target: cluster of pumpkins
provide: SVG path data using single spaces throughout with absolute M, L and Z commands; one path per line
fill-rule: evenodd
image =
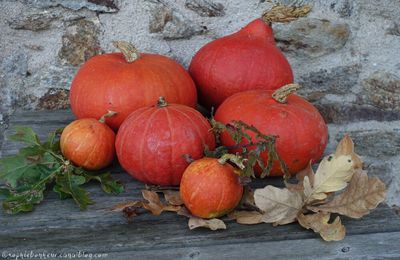
M 202 47 L 192 59 L 188 72 L 178 63 L 167 57 L 155 54 L 141 53 L 127 42 L 113 42 L 122 53 L 112 53 L 95 56 L 82 65 L 72 83 L 70 95 L 71 109 L 78 119 L 65 128 L 60 139 L 62 154 L 75 164 L 89 170 L 97 170 L 108 166 L 116 155 L 122 167 L 137 180 L 150 184 L 163 185 L 180 185 L 181 195 L 186 207 L 196 216 L 210 218 L 222 215 L 236 207 L 242 197 L 243 187 L 239 182 L 236 169 L 224 160 L 204 157 L 205 146 L 212 151 L 216 146 L 216 141 L 209 122 L 196 108 L 197 102 L 207 108 L 216 107 L 215 120 L 227 124 L 235 120 L 240 120 L 255 127 L 265 134 L 278 136 L 276 145 L 278 153 L 293 174 L 305 168 L 310 161 L 315 162 L 322 156 L 327 142 L 327 127 L 317 109 L 302 98 L 292 93 L 293 73 L 287 60 L 276 46 L 271 27 L 261 19 L 256 19 L 236 33 L 215 40 Z M 230 146 L 235 144 L 228 133 L 222 132 L 221 145 Z M 283 175 L 278 163 L 274 163 L 270 175 Z M 262 153 L 262 159 L 267 161 L 267 153 Z M 189 156 L 193 160 L 190 164 L 185 156 Z

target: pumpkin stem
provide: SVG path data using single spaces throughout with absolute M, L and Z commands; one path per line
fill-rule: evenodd
M 288 84 L 278 89 L 272 94 L 272 98 L 276 101 L 280 103 L 286 103 L 286 101 L 289 95 L 301 88 L 302 87 L 298 84 Z
M 117 112 L 112 111 L 108 111 L 107 113 L 102 116 L 99 120 L 100 123 L 105 123 L 105 120 L 109 117 L 117 115 Z
M 160 96 L 157 103 L 157 107 L 161 108 L 163 107 L 167 107 L 168 105 L 168 104 L 163 96 Z
M 218 162 L 223 165 L 224 164 L 228 161 L 229 161 L 235 164 L 238 168 L 243 169 L 245 168 L 244 162 L 248 159 L 246 159 L 239 155 L 231 154 L 224 154 L 219 160 L 218 158 Z
M 138 50 L 135 46 L 130 43 L 126 41 L 114 41 L 112 42 L 114 46 L 114 47 L 121 51 L 124 56 L 126 61 L 129 63 L 130 63 L 140 58 L 140 55 Z
M 270 10 L 264 12 L 262 16 L 262 20 L 269 25 L 270 25 L 274 22 L 287 23 L 298 19 L 298 18 L 306 16 L 312 9 L 312 5 L 305 5 L 298 7 L 294 6 L 290 6 L 278 4 L 278 5 L 273 6 Z

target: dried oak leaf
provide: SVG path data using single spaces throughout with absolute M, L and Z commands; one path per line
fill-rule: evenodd
M 212 219 L 204 219 L 191 216 L 193 217 L 190 217 L 188 224 L 190 230 L 201 227 L 206 228 L 207 228 L 214 231 L 220 229 L 226 229 L 226 225 L 225 224 L 222 220 L 214 218 Z
M 360 169 L 355 171 L 351 180 L 346 190 L 337 196 L 330 202 L 317 207 L 309 207 L 307 208 L 315 212 L 320 211 L 342 214 L 352 218 L 360 218 L 365 215 L 369 214 L 371 210 L 376 208 L 378 204 L 385 200 L 386 192 L 387 192 L 385 184 L 377 178 L 373 178 L 369 179 L 366 173 Z
M 124 211 L 125 208 L 134 207 L 141 207 L 142 205 L 142 201 L 127 201 L 114 205 L 109 211 L 120 212 Z
M 176 206 L 180 206 L 184 204 L 180 196 L 180 192 L 179 191 L 171 190 L 163 190 L 162 192 L 164 195 L 166 201 L 170 204 Z
M 304 178 L 307 176 L 312 186 L 314 185 L 314 176 L 315 174 L 313 170 L 311 164 L 311 160 L 307 167 L 296 174 L 297 183 L 294 184 L 285 182 L 285 185 L 290 191 L 295 192 L 295 191 L 302 192 L 304 191 L 304 186 L 303 181 L 304 183 Z
M 304 177 L 303 184 L 304 190 L 304 194 L 306 198 L 306 203 L 310 203 L 316 200 L 322 200 L 327 198 L 327 193 L 334 192 L 344 189 L 347 185 L 351 178 L 354 172 L 354 163 L 350 155 L 331 155 L 324 158 L 321 162 L 314 176 L 313 175 L 314 180 L 313 181 L 307 176 Z
M 143 208 L 147 209 L 148 210 L 154 215 L 159 215 L 164 211 L 168 211 L 177 212 L 180 208 L 180 206 L 168 205 L 166 205 L 161 202 L 159 197 L 157 193 L 153 191 L 146 190 L 142 190 L 142 194 L 143 198 L 147 201 L 147 203 L 143 203 Z
M 229 218 L 232 219 L 236 220 L 237 223 L 242 224 L 256 224 L 263 223 L 263 214 L 256 211 L 243 211 L 245 210 L 240 211 L 236 210 L 238 211 L 234 211 L 229 214 L 228 215 Z
M 344 138 L 339 142 L 336 148 L 335 155 L 336 156 L 347 155 L 351 156 L 352 161 L 353 160 L 355 170 L 356 169 L 362 169 L 363 163 L 361 159 L 355 152 L 354 146 L 354 142 L 352 140 L 349 135 L 346 134 Z
M 303 198 L 301 193 L 291 191 L 286 188 L 282 189 L 272 186 L 267 186 L 264 188 L 255 190 L 254 195 L 255 203 L 258 208 L 263 212 L 262 217 L 262 221 L 266 223 L 272 223 L 275 225 L 282 225 L 294 222 L 298 213 L 302 210 L 303 204 Z
M 331 223 L 329 223 L 330 217 L 330 213 L 317 212 L 319 213 L 303 215 L 302 213 L 297 216 L 297 219 L 300 225 L 307 229 L 312 229 L 315 233 L 319 233 L 322 238 L 326 241 L 340 241 L 345 237 L 346 231 L 345 227 L 342 224 L 338 215 L 335 220 Z

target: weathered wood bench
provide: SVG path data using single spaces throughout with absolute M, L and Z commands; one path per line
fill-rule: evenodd
M 145 185 L 134 180 L 116 166 L 113 170 L 114 176 L 125 183 L 126 192 L 117 196 L 104 194 L 97 185 L 89 185 L 88 189 L 96 204 L 89 207 L 88 211 L 80 211 L 72 200 L 59 200 L 54 192 L 47 193 L 45 200 L 34 212 L 12 216 L 6 215 L 0 209 L 0 251 L 5 258 L 10 253 L 29 253 L 31 249 L 34 253 L 76 253 L 80 252 L 95 253 L 107 253 L 107 258 L 122 259 L 168 259 L 172 258 L 195 259 L 237 259 L 245 257 L 249 259 L 267 259 L 275 257 L 282 259 L 294 258 L 298 259 L 335 259 L 340 258 L 355 259 L 368 257 L 372 259 L 393 258 L 400 258 L 400 218 L 387 205 L 381 205 L 369 215 L 360 220 L 343 218 L 343 222 L 347 229 L 347 237 L 341 242 L 325 242 L 311 231 L 300 228 L 297 224 L 275 227 L 269 224 L 251 225 L 241 225 L 228 221 L 228 230 L 212 231 L 204 229 L 188 230 L 186 218 L 172 213 L 167 213 L 157 216 L 146 214 L 138 216 L 130 223 L 119 213 L 109 211 L 110 207 L 123 201 L 141 198 L 140 191 Z M 4 136 L 10 134 L 16 125 L 31 126 L 43 139 L 49 131 L 63 126 L 74 119 L 70 111 L 53 111 L 51 112 L 18 112 L 10 120 L 10 125 Z M 5 139 L 2 149 L 2 157 L 16 153 L 18 145 Z M 280 179 L 259 180 L 253 184 L 262 187 L 268 183 L 280 184 Z

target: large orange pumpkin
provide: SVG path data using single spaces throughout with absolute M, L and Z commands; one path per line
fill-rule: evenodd
M 243 192 L 243 187 L 239 181 L 239 176 L 236 169 L 229 164 L 215 158 L 204 157 L 191 163 L 184 173 L 181 181 L 180 190 L 180 194 L 183 201 L 188 210 L 194 215 L 203 218 L 213 218 L 222 216 L 233 210 L 237 206 L 241 199 Z
M 252 89 L 275 90 L 282 86 L 293 82 L 293 74 L 290 66 L 286 58 L 276 46 L 275 43 L 272 29 L 268 24 L 261 19 L 256 19 L 236 33 L 220 38 L 209 43 L 200 49 L 193 58 L 189 68 L 189 72 L 193 78 L 198 88 L 199 94 L 200 102 L 207 107 L 217 107 L 228 97 L 236 93 Z
M 99 170 L 111 164 L 115 156 L 115 134 L 112 129 L 107 126 L 104 122 L 106 118 L 115 114 L 113 111 L 108 113 L 98 120 L 93 118 L 87 118 L 75 120 L 65 127 L 60 138 L 60 146 L 62 154 L 73 163 L 88 170 Z
M 119 161 L 124 169 L 135 178 L 146 183 L 160 185 L 179 185 L 183 172 L 189 164 L 186 158 L 198 159 L 202 157 L 205 146 L 207 146 L 211 149 L 215 149 L 215 140 L 214 136 L 210 130 L 211 127 L 207 120 L 196 110 L 187 106 L 176 104 L 168 104 L 161 98 L 157 106 L 141 108 L 132 113 L 123 123 L 118 132 L 116 140 L 116 150 Z
M 192 107 L 196 107 L 197 97 L 196 89 L 193 81 L 190 76 L 181 65 L 169 58 L 161 55 L 153 54 L 139 53 L 130 45 L 125 42 L 117 42 L 116 46 L 120 48 L 123 53 L 113 53 L 96 56 L 90 59 L 80 68 L 73 81 L 71 86 L 70 99 L 72 111 L 79 118 L 98 118 L 109 110 L 117 112 L 117 116 L 107 119 L 106 123 L 116 130 L 128 115 L 136 109 L 154 104 L 157 100 L 159 96 L 163 96 L 172 103 L 177 103 L 186 105 Z
M 240 120 L 249 125 L 255 126 L 258 130 L 267 135 L 277 135 L 276 145 L 278 153 L 287 165 L 290 173 L 294 174 L 305 168 L 310 161 L 315 162 L 321 157 L 327 144 L 328 136 L 327 127 L 322 117 L 316 108 L 307 101 L 291 92 L 297 88 L 296 84 L 291 84 L 282 88 L 275 92 L 262 90 L 256 90 L 248 91 L 236 94 L 226 99 L 216 112 L 215 117 L 216 120 L 225 124 Z M 230 146 L 235 144 L 226 131 L 221 136 L 221 141 L 223 145 Z M 274 162 L 271 175 L 282 175 L 282 170 L 278 162 Z M 267 163 L 267 151 L 261 154 L 264 163 Z M 249 135 L 254 139 L 254 133 L 248 132 Z M 244 144 L 249 142 L 243 141 Z

